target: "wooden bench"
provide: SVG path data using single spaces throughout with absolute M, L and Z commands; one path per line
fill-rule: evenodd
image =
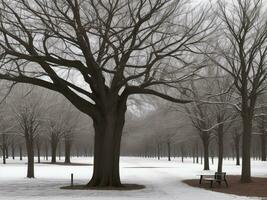
M 228 188 L 228 183 L 226 179 L 226 174 L 225 172 L 219 173 L 220 172 L 215 172 L 215 174 L 213 175 L 200 175 L 200 178 L 199 183 L 200 185 L 203 181 L 206 182 L 210 182 L 210 188 L 212 188 L 214 182 L 216 182 L 221 185 L 222 182 L 226 182 L 225 183 Z

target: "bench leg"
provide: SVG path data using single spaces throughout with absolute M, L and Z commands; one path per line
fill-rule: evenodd
M 201 175 L 199 182 L 200 185 L 202 182 L 202 180 L 203 176 Z
M 211 189 L 213 185 L 213 181 L 211 179 L 210 183 L 210 187 Z
M 225 178 L 225 183 L 228 188 L 228 183 L 226 179 Z

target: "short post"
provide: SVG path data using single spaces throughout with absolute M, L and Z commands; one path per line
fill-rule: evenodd
M 73 173 L 71 173 L 71 187 L 73 187 Z

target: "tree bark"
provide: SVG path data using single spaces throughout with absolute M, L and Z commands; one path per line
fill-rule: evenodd
M 204 170 L 209 170 L 209 138 L 208 133 L 202 133 L 205 134 L 201 137 L 203 145 L 204 155 Z
M 266 161 L 266 136 L 264 132 L 262 136 L 261 134 L 261 159 L 262 161 Z
M 196 163 L 199 163 L 199 152 L 198 147 L 198 143 L 197 141 L 195 145 L 196 151 Z
M 167 143 L 168 157 L 168 161 L 171 161 L 171 145 L 169 140 Z
M 95 132 L 94 160 L 94 167 L 92 179 L 90 181 L 87 185 L 90 187 L 118 187 L 122 185 L 121 182 L 119 172 L 120 145 L 121 141 L 122 132 L 125 120 L 126 104 L 126 100 L 125 102 L 121 102 L 116 105 L 110 105 L 106 107 L 110 109 L 109 110 L 93 120 Z
M 58 146 L 58 159 L 61 160 L 61 146 L 59 141 Z
M 12 158 L 14 161 L 15 157 L 15 145 L 13 140 L 11 146 L 12 154 Z
M 48 155 L 49 153 L 48 150 L 49 152 L 48 148 L 48 144 L 46 142 L 45 147 L 45 160 L 48 160 Z
M 160 150 L 160 143 L 158 143 L 157 146 L 157 155 L 159 161 L 160 159 L 160 155 L 161 157 Z
M 218 142 L 218 161 L 217 172 L 221 173 L 222 171 L 223 162 L 224 146 L 223 148 L 224 144 L 222 143 L 224 143 L 223 139 L 225 138 L 223 138 L 224 134 L 223 125 L 221 125 L 223 124 L 219 125 L 217 132 Z
M 235 148 L 236 160 L 236 165 L 238 165 L 239 167 L 240 163 L 240 137 L 242 137 L 238 134 L 237 133 L 234 137 L 234 144 Z
M 19 152 L 20 160 L 22 160 L 22 146 L 20 144 L 19 148 Z
M 6 164 L 6 135 L 4 134 L 2 134 L 2 146 L 3 160 L 3 164 Z
M 37 147 L 37 151 L 38 163 L 40 163 L 40 144 L 38 144 Z
M 33 139 L 29 138 L 27 138 L 26 141 L 27 156 L 28 160 L 27 165 L 27 178 L 34 178 L 34 148 Z
M 182 164 L 184 161 L 184 148 L 182 144 L 181 146 L 181 158 Z
M 246 183 L 251 182 L 251 139 L 252 123 L 252 119 L 245 114 L 245 115 L 242 116 L 243 129 L 242 146 L 242 168 L 241 181 L 242 183 Z
M 68 164 L 72 162 L 70 160 L 71 148 L 71 140 L 69 138 L 65 138 L 65 161 L 64 162 Z
M 5 145 L 6 149 L 5 147 L 6 155 L 6 159 L 10 158 L 9 157 L 9 149 L 7 144 Z
M 57 137 L 52 135 L 50 143 L 51 147 L 51 163 L 56 163 L 56 154 L 58 142 L 58 139 L 56 138 Z
M 56 155 L 57 145 L 53 142 L 51 142 L 51 163 L 56 163 Z

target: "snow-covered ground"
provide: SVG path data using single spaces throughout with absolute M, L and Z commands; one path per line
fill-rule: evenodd
M 34 199 L 39 200 L 47 199 L 52 200 L 89 200 L 112 199 L 141 199 L 184 200 L 216 200 L 249 199 L 260 199 L 258 198 L 250 198 L 208 191 L 203 189 L 193 188 L 181 182 L 184 179 L 199 178 L 196 176 L 202 172 L 202 165 L 198 164 L 193 164 L 191 159 L 186 159 L 183 163 L 178 159 L 168 162 L 166 158 L 159 161 L 155 159 L 134 158 L 128 157 L 121 157 L 121 178 L 123 183 L 130 183 L 143 184 L 147 187 L 143 190 L 127 191 L 71 190 L 63 190 L 59 188 L 70 184 L 70 174 L 74 173 L 74 184 L 85 184 L 91 176 L 92 172 L 92 166 L 69 166 L 45 164 L 35 164 L 35 179 L 29 179 L 25 178 L 27 169 L 26 160 L 20 161 L 17 159 L 14 161 L 9 159 L 6 165 L 0 164 L 0 200 L 19 200 L 23 199 L 30 200 Z M 252 161 L 252 172 L 253 176 L 263 176 L 267 177 L 267 162 Z M 236 166 L 232 160 L 225 160 L 224 169 L 228 174 L 240 174 L 240 167 Z M 73 158 L 72 162 L 92 164 L 92 158 Z M 211 166 L 211 174 L 216 168 L 216 163 Z

